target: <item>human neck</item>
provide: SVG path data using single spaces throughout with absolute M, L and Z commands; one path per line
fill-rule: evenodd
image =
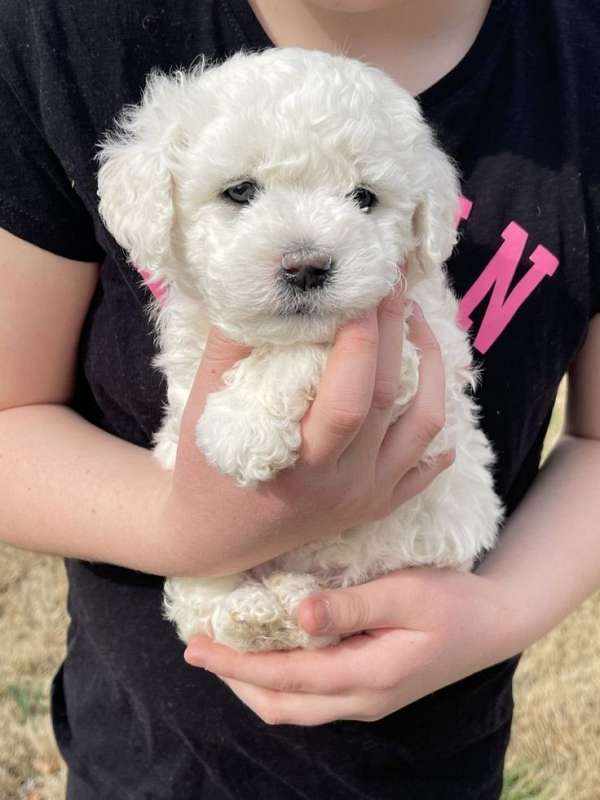
M 445 0 L 444 4 L 436 0 L 397 0 L 381 8 L 360 12 L 332 11 L 308 0 L 249 0 L 250 5 L 270 39 L 278 46 L 318 49 L 362 59 L 383 69 L 401 85 L 413 94 L 418 94 L 440 79 L 462 59 L 476 38 L 490 6 L 491 0 Z

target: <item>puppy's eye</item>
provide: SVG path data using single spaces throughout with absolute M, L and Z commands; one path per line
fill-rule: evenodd
M 377 197 L 369 190 L 363 187 L 358 187 L 348 196 L 357 204 L 359 208 L 367 213 L 377 204 Z
M 228 188 L 223 192 L 224 196 L 236 203 L 241 204 L 248 204 L 254 197 L 258 189 L 257 185 L 250 181 L 245 181 Z

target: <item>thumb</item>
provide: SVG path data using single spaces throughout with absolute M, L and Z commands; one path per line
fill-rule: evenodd
M 209 331 L 202 359 L 196 374 L 191 394 L 204 397 L 210 393 L 219 390 L 223 386 L 222 377 L 225 372 L 250 353 L 251 348 L 227 338 L 219 328 L 212 326 Z
M 181 432 L 185 439 L 188 427 L 195 425 L 201 412 L 204 407 L 207 395 L 223 388 L 223 374 L 250 353 L 251 348 L 226 338 L 222 331 L 213 325 L 209 330 L 203 355 L 195 376 L 182 421 Z
M 370 629 L 394 626 L 393 611 L 395 603 L 390 603 L 390 595 L 393 591 L 393 586 L 383 578 L 366 584 L 315 594 L 305 599 L 298 608 L 298 622 L 310 634 L 348 634 Z
M 444 600 L 444 593 L 456 594 L 464 591 L 465 574 L 452 569 L 445 569 L 438 567 L 411 567 L 397 570 L 365 583 L 347 588 L 317 593 L 304 599 L 298 608 L 298 623 L 311 635 L 327 633 L 347 634 L 381 628 L 401 628 L 422 630 L 422 624 L 428 620 Z

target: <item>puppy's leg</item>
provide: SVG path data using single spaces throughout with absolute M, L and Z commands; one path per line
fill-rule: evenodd
M 296 460 L 301 441 L 300 422 L 316 389 L 326 356 L 326 347 L 317 345 L 304 346 L 257 348 L 245 359 L 237 364 L 225 377 L 225 388 L 208 396 L 204 412 L 198 423 L 196 434 L 197 443 L 209 462 L 225 474 L 235 478 L 239 485 L 249 487 L 270 479 L 278 472 L 292 465 Z

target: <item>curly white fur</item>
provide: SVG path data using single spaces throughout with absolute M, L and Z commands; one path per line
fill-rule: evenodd
M 309 636 L 296 623 L 295 612 L 300 600 L 316 590 L 362 583 L 388 571 L 412 565 L 436 565 L 470 569 L 477 554 L 492 547 L 502 512 L 489 475 L 493 457 L 488 441 L 477 426 L 477 408 L 465 389 L 475 382 L 467 336 L 455 325 L 457 305 L 442 268 L 455 242 L 454 217 L 458 201 L 458 182 L 451 162 L 436 145 L 415 101 L 379 70 L 347 58 L 297 49 L 272 50 L 257 54 L 238 54 L 219 66 L 150 77 L 141 105 L 125 110 L 116 133 L 105 141 L 100 155 L 99 190 L 102 218 L 133 261 L 169 287 L 166 303 L 154 309 L 161 351 L 156 361 L 168 381 L 168 402 L 163 422 L 155 438 L 155 454 L 167 469 L 174 466 L 181 418 L 211 323 L 232 339 L 252 345 L 253 351 L 227 374 L 224 388 L 210 396 L 197 428 L 197 443 L 211 463 L 246 487 L 253 486 L 294 464 L 300 444 L 300 422 L 317 388 L 333 337 L 342 323 L 376 305 L 399 280 L 399 264 L 406 264 L 407 295 L 419 303 L 441 346 L 446 372 L 446 425 L 427 450 L 426 459 L 456 446 L 456 461 L 419 494 L 384 520 L 350 529 L 331 541 L 306 545 L 243 574 L 209 579 L 173 578 L 166 581 L 165 608 L 184 642 L 199 631 L 242 651 L 324 646 L 335 639 Z M 333 265 L 325 285 L 298 298 L 280 278 L 284 254 L 299 251 L 329 255 Z M 401 391 L 396 404 L 396 417 L 406 408 L 418 385 L 418 351 L 408 340 L 403 351 Z M 251 203 L 239 206 L 222 196 L 225 188 L 250 180 L 259 187 Z M 374 192 L 379 203 L 367 214 L 350 197 L 358 186 Z

